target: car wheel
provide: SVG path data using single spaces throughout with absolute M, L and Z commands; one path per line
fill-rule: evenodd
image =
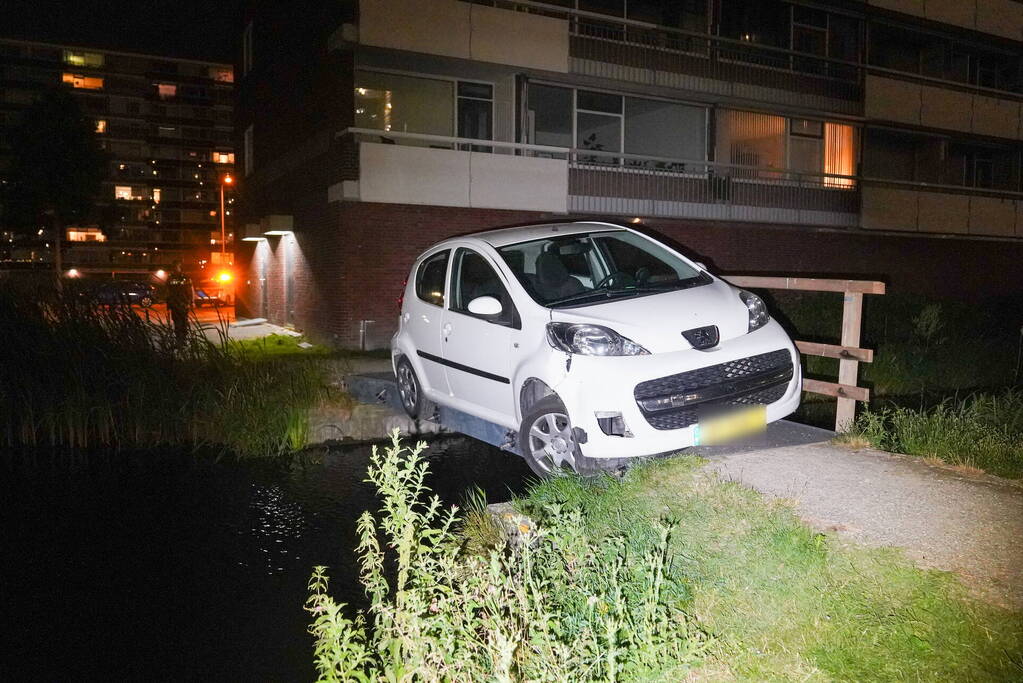
M 560 398 L 551 394 L 536 402 L 527 412 L 520 427 L 518 443 L 521 454 L 526 460 L 531 469 L 540 477 L 550 477 L 560 473 L 573 472 L 587 477 L 606 470 L 601 459 L 587 458 L 581 454 L 567 410 Z
M 423 420 L 432 419 L 434 412 L 434 404 L 425 397 L 420 383 L 411 364 L 406 358 L 402 358 L 397 365 L 397 374 L 396 378 L 398 387 L 399 395 L 403 408 L 410 417 L 416 420 Z
M 140 299 L 140 305 L 145 308 L 148 308 L 152 306 L 154 302 L 152 298 L 153 297 L 145 296 Z

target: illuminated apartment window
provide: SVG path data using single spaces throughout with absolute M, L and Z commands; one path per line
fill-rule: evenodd
M 98 68 L 104 66 L 104 55 L 97 53 L 84 52 L 68 50 L 64 50 L 63 55 L 63 61 L 67 64 L 74 66 L 80 66 Z
M 173 84 L 157 83 L 156 85 L 158 97 L 163 100 L 171 99 L 177 96 L 177 85 Z
M 152 195 L 153 203 L 159 204 L 161 200 L 162 192 L 161 188 L 154 188 L 152 191 Z
M 234 153 L 214 152 L 213 155 L 213 159 L 215 163 L 226 164 L 234 164 Z
M 69 73 L 65 72 L 62 77 L 62 81 L 77 89 L 90 89 L 97 90 L 104 88 L 104 79 L 100 77 L 89 77 L 82 75 Z
M 95 132 L 98 134 L 102 134 L 106 133 L 107 128 L 107 124 L 106 120 L 100 119 L 95 122 Z
M 67 234 L 68 241 L 77 242 L 102 242 L 106 241 L 106 236 L 102 231 L 96 228 L 69 228 Z
M 209 77 L 218 82 L 229 83 L 234 83 L 233 69 L 229 67 L 210 67 L 209 72 Z
M 115 186 L 115 190 L 114 194 L 116 199 L 126 200 L 130 200 L 133 198 L 132 194 L 132 190 L 131 186 L 123 186 L 119 185 Z

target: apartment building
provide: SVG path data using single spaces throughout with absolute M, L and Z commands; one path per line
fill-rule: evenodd
M 347 345 L 380 345 L 396 326 L 395 300 L 412 260 L 428 244 L 453 234 L 497 225 L 567 216 L 610 216 L 644 223 L 724 272 L 828 274 L 886 279 L 894 290 L 982 296 L 1023 290 L 1023 125 L 1023 4 L 1012 0 L 507 0 L 361 0 L 300 12 L 264 8 L 250 12 L 244 30 L 239 109 L 249 285 L 244 301 L 250 311 Z
M 47 88 L 67 88 L 94 123 L 96 132 L 109 158 L 109 168 L 92 222 L 68 227 L 64 238 L 64 264 L 81 272 L 144 271 L 159 268 L 179 258 L 192 270 L 221 259 L 220 189 L 224 178 L 233 174 L 233 65 L 112 51 L 95 48 L 0 39 L 0 179 L 10 172 L 10 142 L 26 108 Z M 8 264 L 52 262 L 54 241 L 48 225 L 35 235 L 21 236 L 9 231 L 0 251 L 0 258 Z M 226 187 L 225 213 L 234 206 L 234 187 Z M 231 216 L 226 223 L 234 232 Z

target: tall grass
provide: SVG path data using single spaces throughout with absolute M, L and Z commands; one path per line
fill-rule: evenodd
M 72 292 L 25 295 L 6 289 L 0 294 L 0 446 L 92 448 L 96 447 L 143 448 L 165 445 L 218 446 L 242 456 L 276 455 L 303 445 L 308 432 L 307 409 L 331 394 L 324 367 L 313 359 L 262 356 L 232 344 L 222 332 L 218 340 L 210 340 L 196 323 L 189 327 L 187 338 L 179 344 L 168 325 L 147 321 L 127 307 L 95 307 Z
M 917 410 L 896 406 L 864 411 L 858 418 L 850 436 L 864 439 L 876 448 L 902 453 L 936 458 L 954 465 L 980 469 L 1007 478 L 1023 478 L 1023 391 L 1008 390 L 1000 394 L 977 394 L 958 401 L 948 400 L 932 408 Z

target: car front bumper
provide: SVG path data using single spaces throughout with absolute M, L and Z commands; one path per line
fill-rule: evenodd
M 673 451 L 697 445 L 697 424 L 675 429 L 656 429 L 638 405 L 634 392 L 638 384 L 783 349 L 789 352 L 792 364 L 792 376 L 783 388 L 778 385 L 781 396 L 766 405 L 766 419 L 769 424 L 790 414 L 799 406 L 802 379 L 798 353 L 787 335 L 774 320 L 760 330 L 723 342 L 710 351 L 689 350 L 630 357 L 597 357 L 574 355 L 562 378 L 551 386 L 565 404 L 574 427 L 585 432 L 585 442 L 579 444 L 582 455 L 595 458 L 622 458 L 644 456 Z M 601 428 L 597 418 L 620 414 L 628 433 L 624 436 L 607 435 Z

